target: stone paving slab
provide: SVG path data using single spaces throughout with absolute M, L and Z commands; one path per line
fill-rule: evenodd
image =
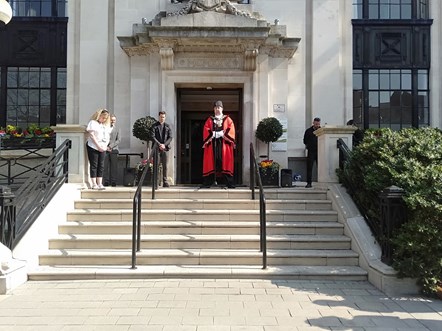
M 150 331 L 265 331 L 340 330 L 373 331 L 442 330 L 442 301 L 419 297 L 388 297 L 365 281 L 307 281 L 285 280 L 209 279 L 163 279 L 124 280 L 28 281 L 7 295 L 0 295 L 0 330 L 86 331 L 90 330 L 123 331 L 145 330 Z

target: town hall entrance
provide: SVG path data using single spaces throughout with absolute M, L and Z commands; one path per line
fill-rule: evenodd
M 235 165 L 234 176 L 235 185 L 242 185 L 242 161 L 244 151 L 241 150 L 242 142 L 242 118 L 243 92 L 242 88 L 179 88 L 177 91 L 177 114 L 178 118 L 177 133 L 177 144 L 178 148 L 177 155 L 177 184 L 192 184 L 197 185 L 202 183 L 202 164 L 203 160 L 202 137 L 203 129 L 205 121 L 209 116 L 213 115 L 213 101 L 222 100 L 224 107 L 224 114 L 229 115 L 233 120 L 235 125 L 236 133 Z

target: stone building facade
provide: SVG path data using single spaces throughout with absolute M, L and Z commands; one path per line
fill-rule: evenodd
M 269 157 L 276 160 L 285 168 L 290 157 L 304 157 L 303 132 L 315 116 L 320 116 L 325 124 L 343 125 L 352 115 L 352 91 L 351 6 L 339 1 L 253 1 L 249 4 L 239 4 L 234 1 L 191 1 L 174 4 L 167 0 L 145 1 L 121 1 L 102 0 L 91 2 L 78 1 L 70 3 L 68 33 L 68 96 L 67 123 L 86 123 L 91 113 L 101 105 L 117 113 L 124 138 L 122 149 L 133 151 L 145 148 L 131 133 L 131 125 L 137 118 L 149 115 L 156 117 L 159 110 L 167 111 L 167 119 L 175 130 L 175 137 L 170 159 L 173 183 L 198 183 L 198 167 L 201 142 L 194 139 L 203 120 L 212 113 L 212 102 L 219 99 L 224 102 L 226 114 L 230 114 L 237 123 L 238 135 L 237 162 L 237 182 L 247 182 L 250 143 L 258 144 L 260 155 L 267 149 L 254 138 L 254 130 L 261 119 L 271 116 L 278 117 L 287 128 L 287 141 L 274 145 Z

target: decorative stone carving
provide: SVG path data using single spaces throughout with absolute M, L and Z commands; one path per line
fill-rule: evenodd
M 180 10 L 174 13 L 169 13 L 167 16 L 184 15 L 206 11 L 214 11 L 220 13 L 245 16 L 247 17 L 251 17 L 250 13 L 243 11 L 239 10 L 228 0 L 189 0 L 185 6 Z
M 255 71 L 257 66 L 257 61 L 258 51 L 257 49 L 253 49 L 251 50 L 246 50 L 244 54 L 244 60 L 245 58 L 244 65 L 244 70 L 247 71 Z
M 171 70 L 173 69 L 174 59 L 174 52 L 172 48 L 170 47 L 162 47 L 161 49 L 160 47 L 161 64 L 161 68 L 164 70 Z
M 243 59 L 239 55 L 231 53 L 220 54 L 216 53 L 182 53 L 176 55 L 175 60 L 175 69 L 186 70 L 193 70 L 197 69 L 208 70 L 241 70 L 243 66 Z

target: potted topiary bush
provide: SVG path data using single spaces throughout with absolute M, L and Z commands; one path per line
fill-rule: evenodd
M 146 116 L 138 119 L 134 122 L 132 132 L 133 136 L 141 140 L 143 144 L 146 143 L 147 147 L 147 155 L 150 156 L 150 146 L 149 142 L 153 140 L 153 134 L 152 127 L 157 121 L 154 117 L 150 116 Z M 151 183 L 152 171 L 151 160 L 145 159 L 136 165 L 135 172 L 135 183 L 139 182 L 142 172 L 147 164 L 151 165 L 149 166 L 149 173 L 145 177 L 144 185 L 148 185 Z
M 134 123 L 132 131 L 134 137 L 138 138 L 139 139 L 149 147 L 149 141 L 152 141 L 153 137 L 152 127 L 157 121 L 154 117 L 148 116 L 137 119 Z
M 267 144 L 267 152 L 266 159 L 259 163 L 259 169 L 262 182 L 263 185 L 279 186 L 279 169 L 280 167 L 278 163 L 274 161 L 269 159 L 270 147 L 270 142 L 275 142 L 281 137 L 283 133 L 283 129 L 282 125 L 276 118 L 272 117 L 268 117 L 260 121 L 257 127 L 255 134 L 256 138 Z
M 272 117 L 268 117 L 260 121 L 257 127 L 255 134 L 256 138 L 263 142 L 267 144 L 267 158 L 269 158 L 269 149 L 270 151 L 269 143 L 277 141 L 281 137 L 283 133 L 283 128 L 281 123 L 276 118 Z

